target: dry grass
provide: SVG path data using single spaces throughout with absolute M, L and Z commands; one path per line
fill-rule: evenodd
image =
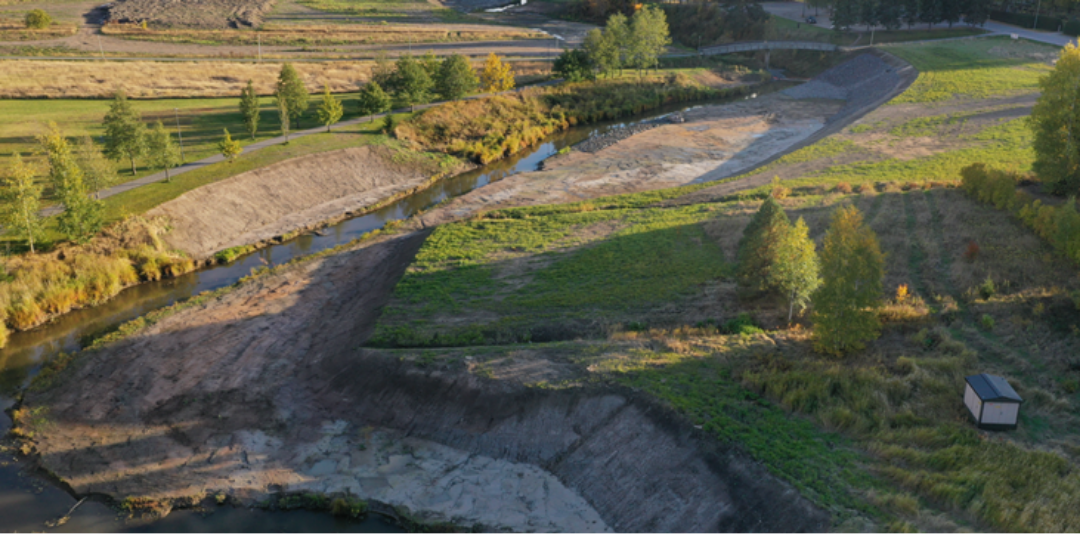
M 59 25 L 55 24 L 47 28 L 41 29 L 28 29 L 21 20 L 17 20 L 0 18 L 0 41 L 26 41 L 41 40 L 65 37 L 73 35 L 77 32 L 77 26 L 73 25 Z
M 120 62 L 15 60 L 0 62 L 0 98 L 109 98 L 118 90 L 124 90 L 130 98 L 155 98 L 233 97 L 239 95 L 248 80 L 253 80 L 257 93 L 270 96 L 281 67 L 281 63 L 124 61 Z M 320 92 L 325 82 L 334 93 L 354 91 L 369 79 L 373 62 L 339 62 L 313 63 L 299 62 L 294 64 L 311 92 Z M 514 72 L 521 82 L 544 75 L 551 68 L 539 62 L 514 62 Z
M 462 26 L 449 27 L 433 25 L 391 24 L 338 25 L 266 25 L 258 32 L 232 29 L 212 30 L 178 29 L 145 29 L 135 24 L 108 24 L 101 29 L 107 35 L 130 39 L 178 43 L 233 45 L 256 45 L 260 40 L 263 45 L 297 46 L 302 45 L 346 45 L 482 41 L 539 38 L 544 35 L 528 29 L 508 27 Z

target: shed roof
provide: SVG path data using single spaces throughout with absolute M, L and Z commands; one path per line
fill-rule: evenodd
M 1023 402 L 1023 400 L 1009 384 L 1004 378 L 995 375 L 983 374 L 968 376 L 965 379 L 982 401 L 990 401 Z

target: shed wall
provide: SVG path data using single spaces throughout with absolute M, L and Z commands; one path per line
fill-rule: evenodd
M 979 422 L 982 401 L 974 391 L 970 384 L 966 384 L 964 399 L 965 404 L 968 408 L 975 420 Z
M 983 418 L 981 423 L 986 424 L 999 424 L 1012 425 L 1016 424 L 1018 416 L 1019 404 L 1015 403 L 1009 403 L 987 402 L 983 411 Z

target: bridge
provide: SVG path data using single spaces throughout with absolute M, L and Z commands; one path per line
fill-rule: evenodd
M 747 41 L 700 48 L 698 52 L 703 55 L 721 55 L 742 52 L 782 50 L 813 50 L 830 52 L 840 50 L 839 46 L 830 43 L 797 41 Z

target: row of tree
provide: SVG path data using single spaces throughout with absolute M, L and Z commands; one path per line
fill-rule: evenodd
M 837 355 L 863 347 L 865 342 L 878 336 L 881 326 L 877 311 L 882 301 L 884 260 L 876 234 L 864 223 L 862 214 L 854 207 L 843 207 L 834 212 L 819 257 L 805 221 L 801 218 L 793 224 L 774 196 L 769 196 L 747 226 L 738 247 L 738 280 L 741 287 L 752 294 L 771 293 L 782 295 L 788 302 L 788 322 L 792 319 L 796 307 L 803 309 L 812 304 L 813 337 L 815 348 L 822 352 Z
M 828 9 L 831 13 L 832 21 L 837 30 L 858 24 L 873 27 L 881 26 L 887 29 L 897 29 L 903 26 L 913 27 L 918 24 L 927 24 L 929 28 L 936 24 L 946 24 L 950 27 L 955 24 L 962 22 L 973 25 L 980 25 L 987 22 L 993 0 L 807 0 L 808 6 Z
M 636 10 L 630 18 L 619 11 L 609 17 L 603 29 L 593 29 L 588 32 L 581 49 L 564 52 L 553 67 L 556 73 L 569 80 L 594 79 L 597 74 L 608 75 L 624 68 L 643 70 L 656 67 L 659 63 L 659 57 L 671 43 L 666 14 L 658 7 L 646 5 Z

